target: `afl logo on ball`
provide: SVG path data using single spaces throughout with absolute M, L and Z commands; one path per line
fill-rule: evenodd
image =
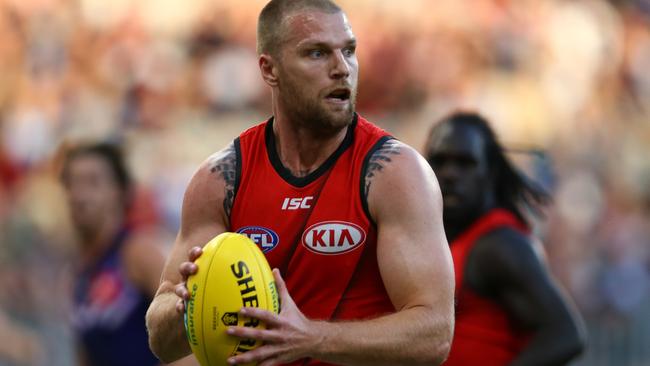
M 303 233 L 302 240 L 303 245 L 309 250 L 316 253 L 328 255 L 335 255 L 345 253 L 353 250 L 359 247 L 365 242 L 366 234 L 362 228 L 356 224 L 339 221 L 327 221 L 315 224 L 311 226 Z
M 244 235 L 251 239 L 265 254 L 275 248 L 279 243 L 279 236 L 273 231 L 267 228 L 259 226 L 248 226 L 238 229 L 236 232 Z

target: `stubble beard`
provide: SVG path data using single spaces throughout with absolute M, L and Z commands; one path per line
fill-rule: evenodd
M 296 125 L 313 131 L 315 135 L 323 137 L 330 137 L 337 134 L 352 123 L 355 112 L 356 89 L 351 93 L 347 107 L 344 111 L 334 111 L 330 110 L 325 106 L 322 98 L 311 98 L 304 93 L 294 82 L 289 81 L 284 83 L 280 93 L 280 97 L 286 109 L 286 112 L 290 120 Z
M 443 224 L 446 229 L 458 232 L 466 230 L 469 227 L 485 213 L 485 206 L 484 202 L 479 202 L 475 201 L 467 202 L 466 201 L 446 207 L 443 203 Z

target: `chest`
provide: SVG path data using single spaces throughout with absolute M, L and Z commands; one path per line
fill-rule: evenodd
M 360 167 L 356 167 L 343 156 L 333 167 L 308 184 L 301 186 L 291 185 L 271 169 L 255 169 L 244 171 L 231 216 L 231 230 L 246 235 L 260 247 L 272 266 L 286 268 L 288 257 L 303 251 L 315 260 L 325 263 L 338 262 L 349 254 L 361 249 L 365 244 L 373 228 L 363 209 L 360 196 L 359 177 Z

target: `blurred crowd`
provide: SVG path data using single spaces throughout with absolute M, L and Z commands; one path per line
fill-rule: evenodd
M 476 109 L 490 120 L 513 157 L 528 174 L 554 192 L 554 203 L 537 229 L 546 246 L 551 267 L 585 316 L 590 332 L 590 348 L 578 365 L 650 365 L 650 176 L 650 0 L 586 0 L 403 0 L 341 0 L 359 40 L 360 79 L 358 110 L 402 140 L 421 149 L 430 124 L 453 109 Z M 270 116 L 269 93 L 259 75 L 255 50 L 255 21 L 265 0 L 140 0 L 0 0 L 0 309 L 0 365 L 69 365 L 75 363 L 74 339 L 69 326 L 71 272 L 75 264 L 76 245 L 57 174 L 61 149 L 78 141 L 111 141 L 123 145 L 138 186 L 132 221 L 142 225 L 156 225 L 164 233 L 153 239 L 168 248 L 178 227 L 183 190 L 197 165 L 244 129 Z

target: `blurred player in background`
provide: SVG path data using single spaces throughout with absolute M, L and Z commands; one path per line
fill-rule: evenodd
M 261 12 L 258 25 L 259 66 L 263 79 L 272 89 L 273 118 L 242 133 L 230 146 L 208 159 L 199 169 L 186 189 L 180 233 L 164 272 L 163 281 L 146 317 L 152 348 L 163 360 L 173 360 L 190 352 L 182 321 L 183 301 L 190 298 L 184 280 L 197 269 L 193 261 L 200 253 L 199 247 L 223 231 L 250 233 L 255 230 L 258 243 L 275 271 L 281 302 L 280 315 L 253 308 L 243 310 L 242 315 L 261 319 L 270 327 L 266 331 L 235 327 L 228 329 L 232 336 L 265 341 L 262 347 L 230 358 L 229 364 L 255 362 L 264 365 L 291 364 L 304 365 L 344 364 L 349 365 L 434 365 L 445 361 L 453 328 L 453 275 L 451 259 L 442 224 L 441 197 L 435 177 L 427 162 L 412 148 L 391 138 L 388 134 L 356 114 L 355 103 L 358 75 L 355 37 L 343 11 L 329 0 L 272 0 Z
M 584 332 L 581 319 L 550 274 L 545 262 L 543 248 L 530 234 L 530 228 L 522 211 L 528 208 L 539 213 L 540 206 L 551 200 L 544 191 L 527 180 L 509 161 L 486 120 L 477 114 L 458 112 L 447 117 L 433 127 L 426 145 L 425 156 L 438 177 L 443 196 L 443 216 L 446 233 L 450 243 L 456 274 L 456 329 L 449 358 L 445 365 L 456 366 L 479 365 L 483 366 L 512 365 L 565 365 L 584 349 Z
M 79 146 L 68 151 L 64 159 L 61 178 L 66 190 L 72 219 L 79 238 L 81 256 L 74 291 L 73 325 L 78 335 L 81 365 L 136 366 L 159 365 L 159 361 L 149 350 L 145 325 L 145 312 L 157 288 L 165 257 L 158 246 L 153 243 L 145 230 L 128 225 L 127 214 L 132 196 L 131 178 L 118 148 L 109 144 L 99 143 Z

